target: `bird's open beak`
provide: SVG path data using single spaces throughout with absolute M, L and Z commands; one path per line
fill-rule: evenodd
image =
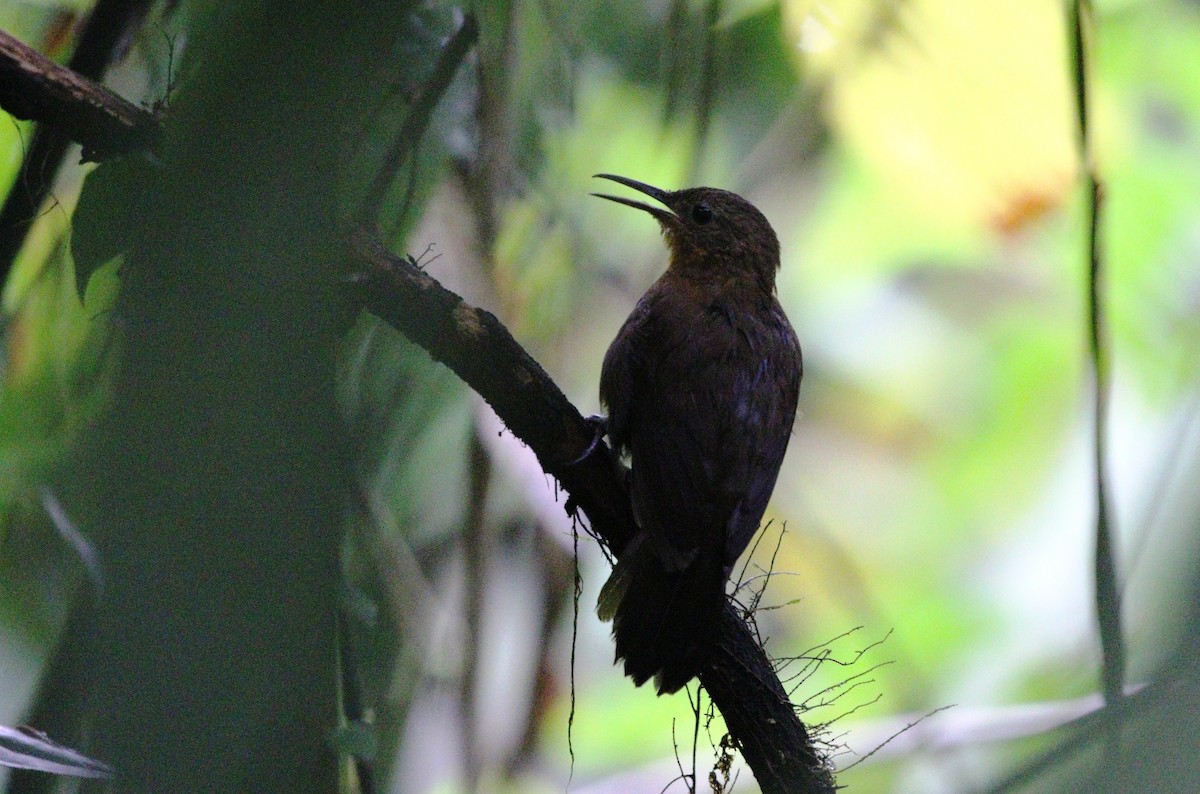
M 646 211 L 663 223 L 673 223 L 678 220 L 675 214 L 668 210 L 652 206 L 636 200 L 600 193 L 592 193 L 592 195 Z M 671 194 L 669 192 L 629 178 L 608 174 L 596 174 L 595 177 L 610 180 L 630 187 L 666 205 Z

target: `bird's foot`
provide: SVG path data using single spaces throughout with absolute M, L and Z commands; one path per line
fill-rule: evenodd
M 583 420 L 593 428 L 593 436 L 589 444 L 580 455 L 564 464 L 566 466 L 573 466 L 578 464 L 590 456 L 599 444 L 601 440 L 607 433 L 607 417 L 598 415 L 591 415 Z

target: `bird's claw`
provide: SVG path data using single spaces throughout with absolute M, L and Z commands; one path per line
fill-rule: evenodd
M 607 417 L 599 415 L 591 415 L 583 420 L 593 428 L 593 436 L 589 444 L 583 452 L 575 458 L 567 462 L 565 466 L 573 466 L 578 464 L 590 456 L 599 444 L 601 440 L 607 433 Z

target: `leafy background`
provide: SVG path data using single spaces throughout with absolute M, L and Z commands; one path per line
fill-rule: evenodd
M 750 574 L 773 568 L 759 624 L 777 656 L 830 655 L 822 664 L 793 664 L 795 692 L 847 768 L 912 722 L 921 721 L 838 778 L 854 791 L 958 792 L 980 788 L 1052 744 L 1049 726 L 1098 705 L 1099 654 L 1092 604 L 1091 408 L 1086 354 L 1084 229 L 1064 4 L 1050 0 L 862 2 L 515 2 L 479 4 L 480 50 L 449 90 L 389 201 L 388 237 L 442 281 L 501 317 L 585 413 L 595 412 L 599 361 L 625 315 L 664 265 L 664 249 L 649 219 L 587 197 L 593 172 L 622 173 L 663 187 L 715 184 L 746 194 L 772 220 L 784 247 L 779 293 L 805 347 L 806 374 L 794 437 Z M 659 790 L 693 760 L 694 718 L 687 699 L 632 689 L 611 664 L 610 638 L 591 610 L 607 564 L 586 535 L 576 540 L 551 481 L 457 378 L 366 315 L 346 333 L 338 389 L 362 500 L 347 516 L 346 595 L 381 748 L 395 791 L 575 791 Z M 1092 130 L 1104 192 L 1105 297 L 1114 366 L 1110 456 L 1131 684 L 1149 680 L 1181 630 L 1196 586 L 1197 331 L 1200 262 L 1200 6 L 1187 1 L 1113 0 L 1095 3 Z M 0 724 L 18 724 L 83 570 L 41 509 L 40 487 L 105 406 L 116 262 L 97 272 L 80 303 L 70 253 L 73 215 L 89 166 L 65 169 L 4 286 L 4 352 L 0 409 Z M 205 18 L 185 3 L 155 12 L 108 83 L 135 101 L 158 101 Z M 418 59 L 346 136 L 346 174 L 315 174 L 353 206 L 432 66 Z M 86 4 L 44 1 L 0 7 L 0 27 L 62 60 Z M 381 35 L 380 63 L 418 57 L 455 28 L 461 9 L 435 2 L 391 40 Z M 11 184 L 31 130 L 7 116 L 0 124 L 0 184 Z M 696 765 L 706 775 L 721 728 L 702 719 Z M 571 598 L 575 549 L 583 582 L 576 623 Z M 754 788 L 744 769 L 735 790 Z M 1054 773 L 1034 784 L 1055 791 Z

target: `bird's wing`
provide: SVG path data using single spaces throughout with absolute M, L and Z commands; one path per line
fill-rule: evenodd
M 644 358 L 640 351 L 645 348 L 646 323 L 653 310 L 655 302 L 651 294 L 642 298 L 622 326 L 607 352 L 602 365 L 599 391 L 601 404 L 607 412 L 606 428 L 610 441 L 620 454 L 628 453 L 629 431 L 632 409 L 636 403 L 639 374 L 644 368 Z
M 744 457 L 733 467 L 744 476 L 732 478 L 731 487 L 744 495 L 730 516 L 726 537 L 725 562 L 727 571 L 736 562 L 756 532 L 774 488 L 790 437 L 795 415 L 802 372 L 802 358 L 798 341 L 781 308 L 776 301 L 771 312 L 763 314 L 764 319 L 755 334 L 767 343 L 757 345 L 756 367 L 738 368 L 732 387 L 733 402 L 752 407 L 740 421 L 736 432 L 744 434 L 747 443 L 735 446 Z
M 601 396 L 609 411 L 609 434 L 617 448 L 632 452 L 632 495 L 635 514 L 666 567 L 682 568 L 690 564 L 697 550 L 718 555 L 728 569 L 753 537 L 771 494 L 791 432 L 801 373 L 799 345 L 775 298 L 766 295 L 769 304 L 755 307 L 738 306 L 669 283 L 668 276 L 648 292 L 617 335 L 606 356 L 601 379 Z
M 677 285 L 669 288 L 655 286 L 643 300 L 647 310 L 639 318 L 629 346 L 639 352 L 626 358 L 633 406 L 626 415 L 632 458 L 632 493 L 635 510 L 644 529 L 648 530 L 664 562 L 681 567 L 690 563 L 696 549 L 719 554 L 725 545 L 727 521 L 747 492 L 743 477 L 736 472 L 746 455 L 738 449 L 740 396 L 730 389 L 731 370 L 739 368 L 746 344 L 723 307 Z

